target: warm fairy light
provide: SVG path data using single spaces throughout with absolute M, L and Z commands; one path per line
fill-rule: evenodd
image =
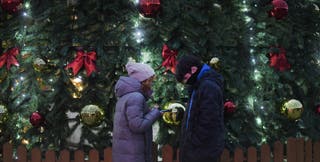
M 19 86 L 20 82 L 19 80 L 15 80 L 14 87 L 15 87 Z
M 78 94 L 74 93 L 72 93 L 72 97 L 75 98 L 80 98 L 80 96 Z
M 29 143 L 30 142 L 26 139 L 22 139 L 21 143 L 25 145 L 28 145 Z

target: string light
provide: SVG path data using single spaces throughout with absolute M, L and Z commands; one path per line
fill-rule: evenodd
M 259 126 L 263 125 L 262 124 L 262 121 L 260 117 L 258 117 L 254 120 L 256 120 L 256 124 Z
M 255 66 L 256 62 L 255 58 L 252 58 L 251 60 L 252 64 L 254 64 Z
M 144 39 L 143 36 L 144 38 L 142 31 L 139 29 L 138 28 L 134 34 L 134 38 L 135 38 L 137 43 L 141 43 Z
M 25 2 L 25 7 L 26 9 L 30 9 L 31 6 L 29 2 Z

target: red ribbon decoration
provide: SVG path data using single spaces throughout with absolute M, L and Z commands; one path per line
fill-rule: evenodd
M 16 56 L 20 53 L 19 48 L 15 47 L 10 49 L 7 52 L 3 53 L 3 54 L 0 58 L 0 67 L 1 69 L 6 62 L 7 65 L 6 66 L 8 71 L 10 69 L 11 65 L 19 66 L 19 64 L 16 58 Z
M 286 56 L 286 52 L 284 48 L 281 47 L 279 48 L 280 52 L 278 53 L 269 53 L 270 61 L 270 66 L 275 68 L 276 69 L 280 71 L 284 71 L 291 68 L 291 66 L 288 62 Z
M 83 51 L 77 51 L 77 54 L 75 60 L 66 66 L 65 69 L 73 68 L 73 74 L 76 75 L 77 75 L 79 71 L 82 67 L 84 64 L 87 74 L 87 76 L 90 76 L 92 72 L 96 71 L 96 67 L 94 62 L 96 59 L 96 52 L 90 52 L 86 53 Z
M 177 50 L 173 50 L 169 49 L 167 45 L 165 43 L 163 46 L 162 52 L 162 56 L 164 60 L 162 63 L 162 66 L 166 68 L 166 71 L 170 70 L 171 72 L 175 74 L 176 69 L 175 68 L 177 64 L 177 60 L 176 60 L 178 53 L 178 51 Z

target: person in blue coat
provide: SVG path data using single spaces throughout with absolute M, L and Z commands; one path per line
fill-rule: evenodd
M 203 63 L 194 55 L 185 55 L 180 58 L 176 67 L 176 72 L 175 76 L 177 81 L 189 86 L 190 98 L 189 103 L 185 112 L 181 130 L 179 158 L 181 162 L 217 162 L 224 148 L 225 140 L 224 112 L 223 105 L 223 77 L 208 65 Z
M 162 115 L 158 108 L 150 109 L 147 104 L 147 100 L 151 97 L 152 85 L 155 73 L 153 69 L 148 64 L 130 62 L 125 66 L 129 76 L 121 76 L 115 86 L 115 93 L 118 99 L 116 105 L 113 124 L 112 153 L 112 162 L 151 162 L 152 158 L 152 124 Z

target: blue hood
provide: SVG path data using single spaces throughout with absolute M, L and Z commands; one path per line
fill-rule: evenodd
M 218 73 L 209 66 L 210 65 L 204 64 L 201 69 L 201 70 L 198 75 L 197 77 L 197 81 L 201 80 L 202 78 L 212 80 L 216 82 L 222 89 L 223 85 L 223 81 L 224 79 L 222 75 Z

